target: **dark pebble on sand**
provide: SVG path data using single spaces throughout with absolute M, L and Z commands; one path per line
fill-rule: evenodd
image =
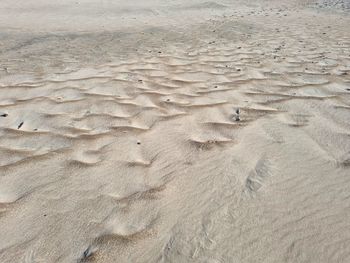
M 0 115 L 2 117 L 7 117 L 9 115 L 5 113 Z
M 91 258 L 93 254 L 93 250 L 92 252 L 90 245 L 83 253 L 82 259 L 85 260 L 90 258 L 90 256 Z
M 17 128 L 19 129 L 23 126 L 24 122 L 21 122 L 18 126 Z

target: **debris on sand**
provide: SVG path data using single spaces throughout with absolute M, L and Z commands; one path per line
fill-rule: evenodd
M 18 125 L 17 129 L 19 129 L 23 126 L 24 122 L 23 121 Z

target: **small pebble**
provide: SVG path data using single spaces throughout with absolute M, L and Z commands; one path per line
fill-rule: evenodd
M 83 252 L 83 254 L 82 259 L 85 260 L 89 258 L 93 255 L 93 252 L 90 246 Z
M 19 129 L 23 126 L 24 122 L 22 121 L 18 126 L 17 128 Z

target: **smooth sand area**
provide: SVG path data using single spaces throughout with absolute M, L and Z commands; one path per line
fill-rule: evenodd
M 143 1 L 99 0 L 1 0 L 0 5 L 0 263 L 102 262 L 109 263 L 193 262 L 208 263 L 345 263 L 350 261 L 350 1 L 257 0 L 252 1 L 147 0 Z

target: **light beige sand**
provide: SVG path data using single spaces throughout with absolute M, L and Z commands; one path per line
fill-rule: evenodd
M 229 262 L 350 262 L 350 18 L 345 9 L 306 1 L 117 1 L 77 0 L 73 1 L 2 0 L 0 6 L 0 262 Z

